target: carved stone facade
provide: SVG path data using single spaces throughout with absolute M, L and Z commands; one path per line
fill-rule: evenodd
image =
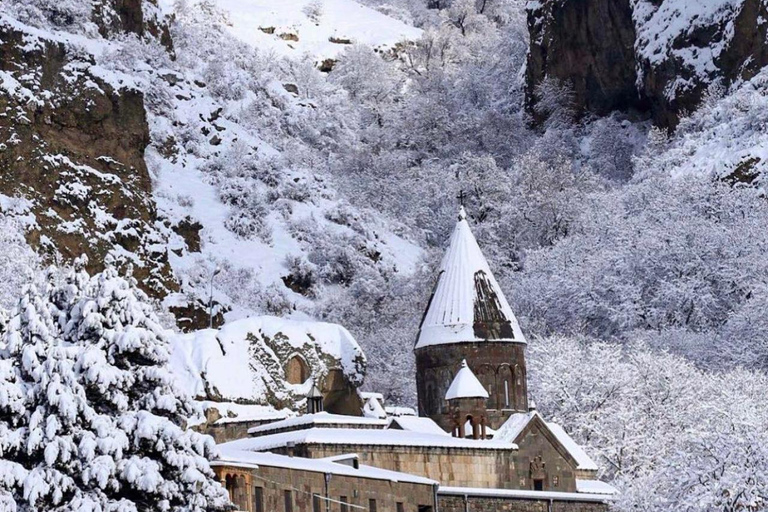
M 516 441 L 519 447 L 516 456 L 518 463 L 514 476 L 516 487 L 520 489 L 547 491 L 563 491 L 572 492 L 576 490 L 576 478 L 593 479 L 597 476 L 592 472 L 581 471 L 577 469 L 577 462 L 556 439 L 540 419 L 535 417 L 520 435 Z
M 416 374 L 419 412 L 419 416 L 428 416 L 448 432 L 454 427 L 449 405 L 444 398 L 447 390 L 460 367 L 462 360 L 466 359 L 468 365 L 490 395 L 486 405 L 488 417 L 488 426 L 496 430 L 515 412 L 528 412 L 528 397 L 525 355 L 525 344 L 505 342 L 486 341 L 429 346 L 416 349 Z

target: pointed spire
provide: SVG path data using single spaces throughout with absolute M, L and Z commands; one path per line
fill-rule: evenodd
M 528 402 L 528 408 L 529 412 L 537 411 L 536 410 L 536 405 L 534 399 L 531 397 Z
M 439 277 L 421 324 L 415 348 L 451 343 L 489 341 L 526 342 L 515 317 L 474 237 L 469 226 L 465 209 L 462 205 L 459 210 L 458 219 L 441 264 Z
M 446 393 L 445 399 L 450 400 L 464 398 L 488 398 L 489 394 L 468 366 L 466 359 L 464 359 L 459 370 Z

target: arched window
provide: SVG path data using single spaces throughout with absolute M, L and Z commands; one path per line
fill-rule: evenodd
M 499 407 L 498 393 L 495 368 L 487 364 L 482 364 L 477 369 L 476 376 L 489 394 L 489 398 L 486 406 L 491 409 L 495 409 Z
M 289 359 L 284 368 L 286 381 L 291 384 L 303 384 L 310 376 L 309 366 L 301 355 L 295 354 Z
M 498 398 L 500 409 L 509 409 L 514 402 L 514 395 L 515 389 L 512 370 L 510 364 L 504 363 L 497 367 L 497 380 L 499 384 L 499 394 Z

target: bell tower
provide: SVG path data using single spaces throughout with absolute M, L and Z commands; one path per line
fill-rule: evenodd
M 513 412 L 528 412 L 525 354 L 526 341 L 511 309 L 472 233 L 463 207 L 460 207 L 458 219 L 439 269 L 438 279 L 420 326 L 415 346 L 419 416 L 429 416 L 448 432 L 454 428 L 452 408 L 445 397 L 451 382 L 465 363 L 488 394 L 486 402 L 488 427 L 498 429 Z

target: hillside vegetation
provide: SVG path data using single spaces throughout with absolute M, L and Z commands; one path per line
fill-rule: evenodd
M 133 273 L 164 311 L 166 324 L 189 330 L 207 326 L 210 302 L 216 325 L 259 314 L 339 322 L 359 341 L 368 359 L 366 386 L 405 406 L 414 403 L 412 347 L 439 255 L 456 216 L 458 192 L 464 191 L 472 227 L 530 341 L 532 392 L 543 412 L 575 434 L 623 493 L 616 510 L 757 510 L 765 506 L 768 484 L 765 405 L 768 333 L 768 205 L 764 194 L 766 83 L 761 0 L 578 2 L 570 0 L 508 0 L 399 0 L 263 2 L 196 0 L 142 4 L 134 13 L 73 1 L 4 0 L 0 39 L 13 50 L 0 53 L 0 129 L 1 201 L 11 250 L 0 260 L 2 276 L 29 266 L 29 280 L 40 274 L 32 249 L 47 263 L 64 265 L 80 252 L 88 252 L 93 272 L 107 259 Z M 19 278 L 1 283 L 3 305 L 14 304 Z M 604 8 L 619 9 L 620 26 L 600 22 Z M 356 13 L 354 26 L 338 21 L 343 9 Z M 70 113 L 67 120 L 48 119 L 53 111 Z M 53 52 L 60 62 L 35 61 Z

